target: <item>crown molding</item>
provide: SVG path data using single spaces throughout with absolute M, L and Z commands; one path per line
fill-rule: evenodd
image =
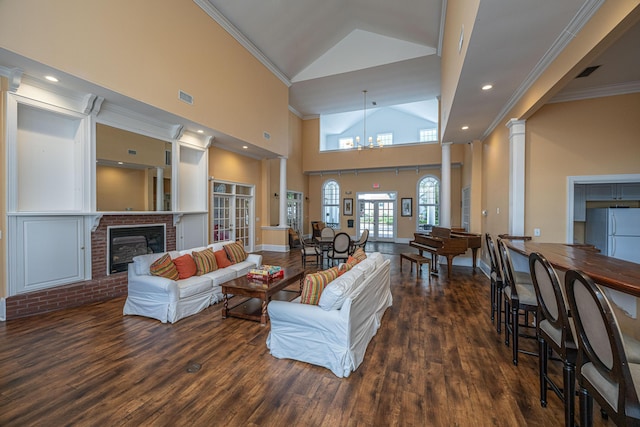
M 9 82 L 9 92 L 16 92 L 20 86 L 24 72 L 21 68 L 12 68 L 0 66 L 0 76 L 3 76 L 7 78 Z
M 556 103 L 581 100 L 597 98 L 620 95 L 636 93 L 640 92 L 640 81 L 635 81 L 631 82 L 628 82 L 616 84 L 612 84 L 599 87 L 564 92 L 557 95 L 547 103 Z
M 292 84 L 289 78 L 263 53 L 237 28 L 218 10 L 207 0 L 193 0 L 198 6 L 231 35 L 237 41 L 288 87 Z
M 522 98 L 531 87 L 540 77 L 548 67 L 560 54 L 604 3 L 606 0 L 586 0 L 583 4 L 580 9 L 531 71 L 520 86 L 501 110 L 497 116 L 484 133 L 481 139 L 486 139 L 497 126 L 504 121 L 505 117 Z
M 181 137 L 184 126 L 178 123 L 169 123 L 125 108 L 104 100 L 99 111 L 96 115 L 97 122 L 103 124 L 108 125 L 150 137 L 166 141 L 171 142 Z

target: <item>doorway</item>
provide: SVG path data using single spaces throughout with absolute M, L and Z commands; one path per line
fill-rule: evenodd
M 357 195 L 357 221 L 356 236 L 360 236 L 363 230 L 369 230 L 369 241 L 394 242 L 396 233 L 396 193 L 392 192 L 388 193 L 383 192 L 379 193 L 361 193 Z
M 253 227 L 254 219 L 254 190 L 253 186 L 236 183 L 220 181 L 212 181 L 212 185 L 210 239 L 210 243 L 229 240 L 242 241 L 245 248 L 249 251 L 253 251 L 254 232 Z

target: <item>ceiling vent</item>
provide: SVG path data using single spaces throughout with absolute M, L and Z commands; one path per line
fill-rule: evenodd
M 188 104 L 193 105 L 193 96 L 181 90 L 179 92 L 179 99 L 184 102 Z
M 600 65 L 596 65 L 598 66 L 591 66 L 584 69 L 576 78 L 582 78 L 587 77 L 600 67 Z

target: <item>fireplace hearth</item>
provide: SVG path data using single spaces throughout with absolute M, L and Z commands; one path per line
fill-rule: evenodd
M 112 226 L 108 227 L 108 257 L 107 274 L 111 274 L 128 270 L 128 264 L 132 262 L 133 257 L 144 254 L 164 252 L 165 248 L 166 224 L 153 224 L 151 225 L 129 226 Z

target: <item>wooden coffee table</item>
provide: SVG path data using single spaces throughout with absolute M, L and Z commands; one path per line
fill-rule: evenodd
M 246 275 L 227 282 L 221 285 L 223 296 L 224 307 L 222 311 L 222 318 L 234 317 L 251 320 L 258 321 L 264 326 L 268 319 L 267 306 L 270 300 L 274 299 L 281 300 L 291 300 L 301 293 L 305 270 L 298 268 L 285 268 L 283 277 L 267 283 L 266 282 L 254 281 L 247 279 Z M 242 301 L 230 307 L 228 293 L 234 296 L 247 297 L 251 299 Z M 284 289 L 298 280 L 300 286 L 299 290 L 290 290 Z M 293 298 L 290 294 L 294 294 Z

